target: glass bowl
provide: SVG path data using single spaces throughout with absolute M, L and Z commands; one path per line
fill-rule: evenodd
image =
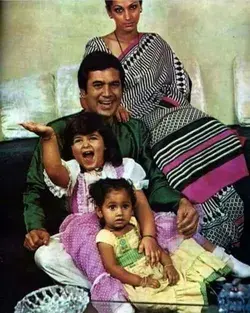
M 83 313 L 87 306 L 89 302 L 89 298 L 88 294 L 84 289 L 74 286 L 65 286 L 55 285 L 42 288 L 28 294 L 20 301 L 16 304 L 14 313 L 46 313 L 50 312 L 57 313 Z

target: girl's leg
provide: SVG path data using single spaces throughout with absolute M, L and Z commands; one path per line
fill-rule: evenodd
M 207 240 L 206 239 L 202 245 L 205 250 L 210 252 L 221 260 L 225 262 L 232 270 L 233 274 L 234 274 L 238 277 L 243 278 L 250 277 L 250 266 L 241 262 L 231 255 L 226 253 L 224 248 L 217 246 L 216 246 Z

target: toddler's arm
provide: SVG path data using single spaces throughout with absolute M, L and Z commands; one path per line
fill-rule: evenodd
M 174 266 L 172 262 L 171 258 L 168 253 L 164 251 L 161 248 L 161 252 L 160 261 L 163 266 L 164 270 L 164 278 L 169 280 L 169 284 L 171 285 L 175 285 L 178 281 L 179 279 L 179 275 Z
M 62 164 L 56 135 L 52 127 L 46 126 L 38 123 L 30 122 L 27 122 L 19 124 L 26 129 L 37 134 L 37 135 L 41 137 L 42 153 L 42 158 L 44 167 L 49 177 L 54 184 L 61 187 L 66 188 L 68 185 L 70 177 L 68 172 Z
M 130 273 L 121 266 L 117 264 L 113 247 L 107 243 L 99 242 L 96 244 L 98 245 L 98 249 L 100 253 L 103 264 L 106 270 L 110 275 L 119 280 L 124 284 L 128 284 L 136 287 L 139 286 L 146 287 L 158 288 L 160 285 L 158 281 L 149 277 L 141 277 L 138 275 Z

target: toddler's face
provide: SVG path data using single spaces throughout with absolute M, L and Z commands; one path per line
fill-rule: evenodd
M 73 140 L 72 151 L 73 155 L 76 160 L 86 171 L 90 171 L 94 169 L 102 167 L 104 164 L 104 153 L 105 147 L 103 139 L 99 132 L 93 132 L 93 133 L 86 135 L 76 135 Z
M 102 206 L 97 212 L 97 213 L 100 218 L 104 218 L 105 222 L 105 228 L 112 230 L 117 230 L 122 229 L 129 224 L 132 214 L 133 210 L 131 200 L 126 190 L 122 189 L 123 190 L 113 190 L 108 193 Z

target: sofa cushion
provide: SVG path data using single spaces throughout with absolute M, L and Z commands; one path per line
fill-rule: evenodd
M 54 82 L 54 76 L 48 72 L 47 74 L 35 75 L 5 82 L 0 84 L 0 112 L 1 134 L 1 140 L 7 140 L 19 138 L 35 137 L 35 135 L 22 128 L 18 123 L 25 121 L 32 121 L 46 123 L 57 118 L 57 114 L 55 105 Z
M 191 103 L 194 107 L 203 111 L 204 112 L 206 112 L 206 101 L 204 91 L 203 82 L 200 69 L 198 62 L 194 59 L 184 59 L 183 62 L 185 69 L 189 75 L 191 79 L 192 83 L 191 99 Z
M 58 116 L 60 117 L 78 112 L 81 110 L 81 107 L 79 99 L 79 92 L 77 80 L 77 74 L 79 67 L 78 63 L 75 65 L 63 66 L 58 69 L 56 73 L 55 80 L 56 103 L 57 107 Z
M 238 56 L 234 60 L 233 68 L 234 70 L 234 84 L 235 106 L 235 110 L 238 121 L 240 125 L 246 126 L 250 126 L 250 58 L 248 60 Z

